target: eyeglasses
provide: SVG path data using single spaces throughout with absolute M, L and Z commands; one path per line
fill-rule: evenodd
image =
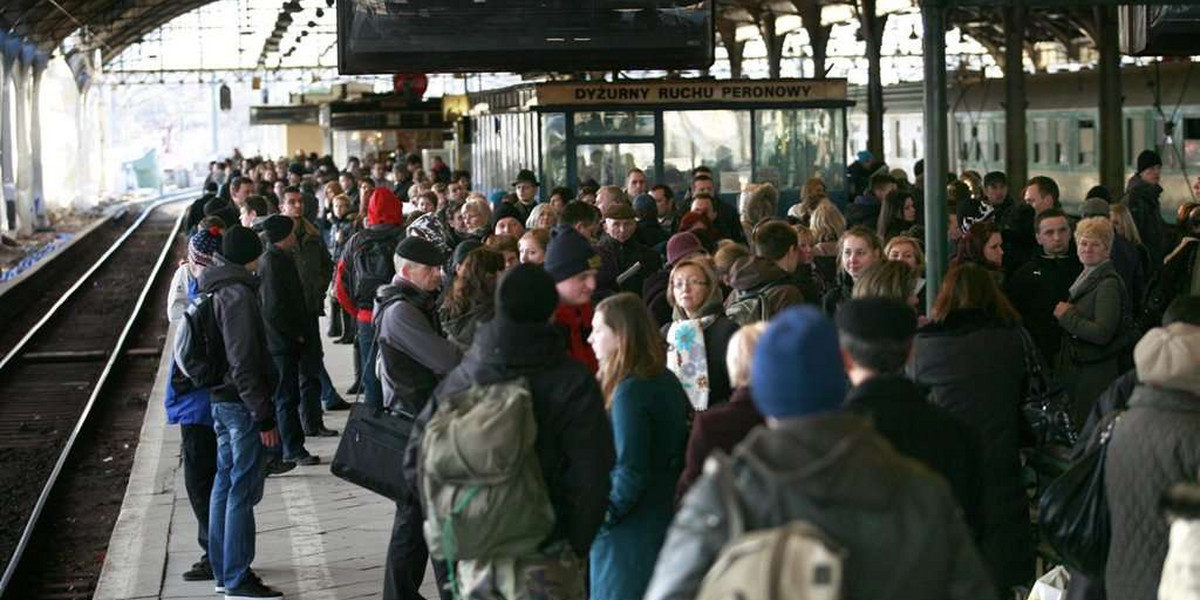
M 707 280 L 692 279 L 683 279 L 672 282 L 673 289 L 682 289 L 686 287 L 706 287 L 710 284 Z

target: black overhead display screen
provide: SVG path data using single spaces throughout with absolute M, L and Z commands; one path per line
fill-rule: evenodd
M 713 0 L 338 0 L 338 67 L 341 74 L 511 71 L 516 72 L 704 68 L 713 62 L 714 30 Z

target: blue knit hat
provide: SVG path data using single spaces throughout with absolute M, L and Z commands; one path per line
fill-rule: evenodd
M 773 320 L 760 339 L 754 354 L 751 370 L 750 387 L 754 403 L 763 416 L 779 419 L 806 416 L 837 410 L 842 406 L 847 388 L 836 326 L 816 308 L 807 305 L 788 309 Z

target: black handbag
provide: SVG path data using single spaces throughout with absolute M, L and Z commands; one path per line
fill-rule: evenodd
M 1021 406 L 1021 410 L 1025 428 L 1026 445 L 1033 447 L 1052 445 L 1070 447 L 1075 445 L 1078 439 L 1078 432 L 1070 415 L 1071 402 L 1064 388 L 1051 378 L 1043 366 L 1039 350 L 1026 330 L 1022 326 L 1019 330 L 1021 337 L 1025 365 L 1028 378 L 1027 390 Z
M 358 402 L 352 407 L 346 426 L 331 464 L 332 475 L 396 501 L 401 500 L 409 495 L 409 487 L 403 476 L 401 464 L 413 426 L 413 416 L 404 414 L 388 412 Z
M 1061 557 L 1064 564 L 1091 577 L 1100 578 L 1104 575 L 1111 537 L 1111 524 L 1105 489 L 1105 460 L 1108 443 L 1120 414 L 1116 414 L 1100 435 L 1099 443 L 1087 452 L 1061 475 L 1048 485 L 1038 503 L 1039 527 L 1043 537 Z

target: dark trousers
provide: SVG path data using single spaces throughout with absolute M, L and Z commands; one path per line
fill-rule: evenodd
M 282 458 L 286 461 L 294 461 L 306 457 L 310 454 L 304 447 L 305 433 L 300 414 L 302 387 L 308 387 L 307 393 L 312 394 L 315 382 L 315 394 L 319 404 L 320 387 L 319 379 L 302 383 L 303 376 L 300 367 L 301 355 L 272 355 L 278 377 L 278 382 L 274 396 L 277 423 L 281 440 Z
M 208 562 L 208 531 L 210 498 L 217 469 L 217 437 L 212 425 L 181 425 L 182 455 L 186 490 L 191 507 L 198 523 L 197 541 L 202 551 L 201 562 Z
M 320 333 L 319 315 L 311 315 L 306 322 L 304 336 L 305 342 L 302 349 L 299 366 L 301 395 L 300 404 L 301 421 L 306 432 L 314 432 L 323 426 L 323 414 L 322 401 L 326 395 L 323 380 L 328 378 L 325 373 L 323 348 Z
M 383 396 L 381 383 L 376 374 L 375 367 L 378 349 L 375 345 L 375 328 L 372 322 L 360 322 L 358 324 L 358 336 L 356 342 L 360 349 L 361 363 L 361 385 L 366 404 L 376 408 L 383 408 Z
M 424 600 L 419 592 L 424 576 L 429 555 L 427 546 L 422 530 L 423 517 L 420 505 L 416 498 L 410 497 L 396 503 L 396 511 L 386 559 L 383 600 Z M 447 588 L 448 574 L 445 562 L 434 559 L 433 565 L 441 600 L 451 600 L 452 596 Z

